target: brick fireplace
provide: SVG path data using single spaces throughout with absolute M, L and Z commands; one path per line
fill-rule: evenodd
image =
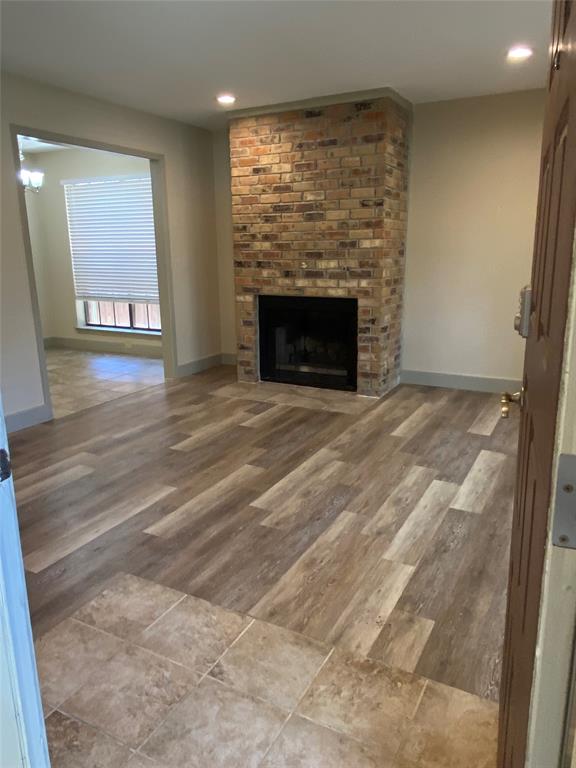
M 357 392 L 378 397 L 396 385 L 399 371 L 404 254 L 407 208 L 407 164 L 409 113 L 391 97 L 233 119 L 230 129 L 235 285 L 237 319 L 238 375 L 241 381 L 259 380 L 258 295 L 346 298 L 357 300 Z

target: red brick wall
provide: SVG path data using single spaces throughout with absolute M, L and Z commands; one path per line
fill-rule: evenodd
M 393 100 L 388 98 L 232 120 L 230 136 L 239 379 L 258 380 L 257 297 L 258 293 L 358 298 L 359 308 L 358 351 L 358 392 L 380 396 L 397 382 L 400 352 L 400 329 L 406 221 L 408 113 Z

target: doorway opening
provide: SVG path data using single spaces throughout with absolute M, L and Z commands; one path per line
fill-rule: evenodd
M 162 313 L 159 287 L 151 162 L 148 158 L 51 140 L 18 132 L 17 138 L 32 266 L 38 301 L 39 324 L 46 365 L 46 378 L 54 418 L 60 418 L 164 382 Z

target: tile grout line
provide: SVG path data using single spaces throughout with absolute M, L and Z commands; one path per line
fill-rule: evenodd
M 142 754 L 147 757 L 146 753 L 141 751 L 147 743 L 166 721 L 173 710 L 183 702 L 188 696 L 192 695 L 195 689 L 206 678 L 210 672 L 225 654 L 249 628 L 255 621 L 253 618 L 244 629 L 239 634 L 231 644 L 224 651 L 207 671 L 201 675 L 197 683 L 175 703 L 170 707 L 166 715 L 157 725 L 141 744 L 136 748 L 135 753 Z M 161 656 L 159 658 L 168 658 Z M 190 669 L 188 667 L 183 668 Z M 210 679 L 215 680 L 215 678 Z
M 100 727 L 93 724 L 77 715 L 71 713 L 63 708 L 66 701 L 54 709 L 50 716 L 55 712 L 57 712 L 72 720 L 80 723 L 99 733 L 121 745 L 134 752 L 134 748 L 114 735 Z
M 146 738 L 133 752 L 148 757 L 146 753 L 142 751 L 146 744 L 167 720 L 171 712 L 187 698 L 193 694 L 198 685 L 207 678 L 212 682 L 216 683 L 243 696 L 256 700 L 282 711 L 282 707 L 276 705 L 260 696 L 249 693 L 230 684 L 211 676 L 210 673 L 225 656 L 228 652 L 258 619 L 252 618 L 247 625 L 204 674 L 200 678 L 197 684 L 177 702 L 172 706 L 167 714 Z M 316 678 L 335 650 L 335 646 L 332 646 L 308 685 L 298 699 L 295 705 L 288 711 L 282 724 L 263 756 L 262 761 L 277 740 L 289 719 L 295 712 L 298 706 L 307 693 Z M 303 638 L 310 639 L 298 633 L 293 633 Z
M 62 701 L 56 706 L 54 706 L 52 711 L 44 720 L 52 714 L 52 712 L 57 711 L 73 720 L 84 723 L 87 726 L 125 746 L 135 753 L 139 748 L 135 748 L 117 738 L 117 737 L 104 729 L 76 715 L 74 715 L 65 709 L 65 704 L 83 688 L 92 676 L 91 674 L 88 679 L 72 692 Z M 175 665 L 187 671 L 197 675 L 196 671 L 182 664 L 141 646 L 133 641 L 122 638 L 109 632 L 85 623 L 79 619 L 70 617 L 70 620 L 94 630 L 106 636 L 111 637 L 125 645 L 135 647 L 157 658 Z M 189 692 L 183 695 L 173 706 L 179 704 L 188 694 Z M 115 651 L 110 658 L 115 656 L 121 651 Z M 193 688 L 199 684 L 200 680 L 193 685 Z M 177 602 L 181 602 L 187 594 Z
M 194 673 L 200 675 L 196 670 L 169 657 L 161 654 L 138 643 L 137 639 L 139 635 L 135 638 L 125 638 L 103 629 L 90 624 L 71 615 L 68 619 L 62 621 L 70 620 L 96 631 L 109 637 L 111 637 L 127 646 L 131 646 L 139 649 L 155 657 L 163 660 Z M 173 608 L 190 595 L 184 594 L 177 602 L 163 613 L 162 616 L 166 615 Z M 138 634 L 141 634 L 149 628 L 147 627 Z M 114 656 L 119 652 L 117 651 L 111 655 Z M 150 626 L 156 623 L 157 618 Z M 73 695 L 72 693 L 65 701 Z
M 139 636 L 147 632 L 154 626 L 171 611 L 188 597 L 188 593 L 182 593 L 180 597 L 167 609 L 162 613 L 149 625 L 144 628 L 139 634 Z M 157 582 L 153 582 L 151 583 L 157 584 Z M 174 591 L 180 591 L 179 589 Z
M 279 729 L 277 733 L 271 741 L 262 756 L 258 763 L 260 767 L 268 755 L 272 748 L 276 743 L 280 737 L 285 727 L 292 716 L 293 712 L 291 710 L 286 716 Z
M 430 679 L 420 676 L 425 682 L 419 697 L 412 713 L 410 720 L 413 721 L 417 714 L 423 698 L 426 691 L 430 683 Z
M 201 681 L 199 681 L 193 685 L 190 690 L 183 694 L 182 697 L 175 702 L 169 707 L 165 717 L 161 719 L 159 723 L 155 726 L 144 740 L 134 750 L 134 754 L 143 755 L 148 759 L 148 755 L 144 752 L 140 752 L 152 737 L 164 724 L 174 709 L 180 705 L 186 698 L 191 695 L 194 690 Z
M 322 663 L 319 666 L 316 672 L 292 709 L 290 714 L 294 714 L 296 710 L 302 701 L 308 693 L 315 681 L 324 667 L 332 657 L 335 651 L 335 646 L 332 646 L 329 651 Z
M 333 645 L 330 650 L 318 668 L 316 672 L 298 699 L 295 705 L 291 708 L 278 732 L 269 745 L 258 764 L 260 767 L 272 748 L 278 740 L 290 718 L 296 714 L 296 710 L 311 688 L 314 682 L 324 667 L 335 651 L 335 647 Z
M 350 740 L 362 747 L 378 748 L 378 745 L 374 742 L 369 740 L 363 741 L 357 736 L 337 729 L 335 726 L 323 722 L 321 723 L 313 719 L 309 716 L 305 714 L 294 712 L 293 714 L 297 717 L 302 719 L 313 725 L 327 730 L 335 734 L 340 737 Z
M 250 620 L 247 625 L 238 635 L 226 649 L 220 655 L 217 659 L 201 677 L 200 683 L 205 679 L 216 666 L 224 657 L 228 652 L 240 639 L 249 629 L 255 623 L 256 619 L 250 616 Z M 244 614 L 247 617 L 248 619 L 248 615 Z

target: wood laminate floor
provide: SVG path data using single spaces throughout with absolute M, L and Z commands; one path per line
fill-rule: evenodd
M 500 420 L 496 395 L 402 385 L 382 401 L 329 391 L 270 384 L 236 384 L 234 369 L 222 366 L 186 380 L 169 382 L 13 435 L 11 444 L 31 609 L 55 765 L 178 766 L 379 766 L 385 768 L 487 768 L 493 765 L 517 436 L 517 419 Z

